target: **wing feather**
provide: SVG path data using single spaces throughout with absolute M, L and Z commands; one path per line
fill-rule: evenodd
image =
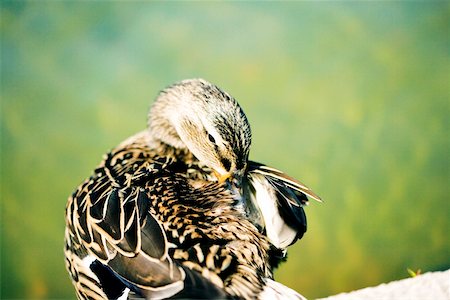
M 270 178 L 277 179 L 282 182 L 288 187 L 306 195 L 311 198 L 322 203 L 322 199 L 317 195 L 309 188 L 305 185 L 299 181 L 291 177 L 283 172 L 279 170 L 253 161 L 249 161 L 249 173 L 258 173 Z
M 297 180 L 278 170 L 250 160 L 247 174 L 247 192 L 249 195 L 251 205 L 258 207 L 258 213 L 251 213 L 254 215 L 262 215 L 265 230 L 271 241 L 276 247 L 284 248 L 301 238 L 306 231 L 307 227 L 307 222 L 305 213 L 302 207 L 308 204 L 308 196 L 320 202 L 321 200 L 313 191 Z M 262 223 L 257 218 L 256 223 Z
M 67 265 L 81 298 L 105 298 L 98 290 L 99 285 L 106 293 L 111 293 L 111 289 L 102 285 L 102 282 L 111 282 L 111 277 L 116 277 L 124 285 L 117 290 L 124 293 L 127 287 L 130 291 L 130 295 L 147 298 L 183 297 L 187 295 L 208 295 L 215 298 L 225 298 L 225 293 L 195 271 L 188 270 L 174 262 L 167 252 L 174 244 L 168 242 L 167 237 L 162 225 L 150 211 L 150 198 L 152 187 L 147 184 L 155 173 L 165 169 L 165 165 L 171 161 L 171 157 L 154 157 L 144 146 L 131 144 L 108 154 L 92 176 L 81 185 L 69 200 L 67 208 L 66 251 Z M 77 268 L 86 268 L 83 257 L 88 257 L 97 272 L 86 272 L 82 283 L 77 273 Z M 187 294 L 184 288 L 190 289 Z M 79 257 L 75 262 L 74 257 Z M 208 292 L 202 291 L 209 288 Z

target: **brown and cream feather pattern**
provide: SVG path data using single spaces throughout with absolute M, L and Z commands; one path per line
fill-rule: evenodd
M 302 208 L 307 202 L 306 196 L 319 199 L 308 188 L 278 170 L 250 161 L 246 157 L 235 157 L 247 151 L 240 146 L 234 154 L 217 160 L 230 159 L 230 164 L 236 167 L 235 180 L 216 181 L 217 170 L 197 158 L 189 148 L 170 144 L 152 136 L 151 131 L 145 131 L 129 139 L 108 153 L 90 177 L 78 187 L 69 199 L 66 211 L 66 222 L 65 249 L 66 263 L 79 299 L 166 298 L 235 298 L 252 299 L 268 297 L 290 298 L 297 299 L 301 296 L 272 280 L 272 270 L 283 257 L 285 248 L 300 238 L 306 230 L 306 219 Z M 241 178 L 238 168 L 238 160 L 246 170 Z M 235 134 L 232 139 L 242 144 L 242 138 Z M 218 143 L 213 137 L 209 137 L 210 143 Z M 266 210 L 276 209 L 268 217 Z M 217 137 L 218 132 L 206 133 Z M 172 132 L 176 139 L 178 132 Z M 229 130 L 232 125 L 221 131 Z

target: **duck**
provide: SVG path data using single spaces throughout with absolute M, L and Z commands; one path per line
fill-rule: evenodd
M 217 86 L 203 79 L 188 79 L 174 83 L 160 92 L 149 111 L 147 128 L 125 140 L 106 154 L 90 176 L 76 188 L 68 200 L 65 213 L 65 263 L 78 299 L 305 299 L 299 293 L 275 281 L 273 275 L 274 269 L 286 259 L 286 248 L 302 238 L 307 228 L 304 206 L 308 204 L 308 199 L 321 200 L 310 188 L 279 170 L 250 160 L 251 130 L 247 117 L 235 98 Z

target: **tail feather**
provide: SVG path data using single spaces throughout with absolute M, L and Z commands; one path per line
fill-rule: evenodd
M 270 241 L 275 247 L 283 249 L 299 240 L 306 231 L 307 225 L 306 216 L 302 207 L 308 204 L 308 197 L 316 200 L 321 201 L 320 197 L 316 195 L 313 191 L 295 179 L 276 169 L 266 166 L 262 164 L 250 161 L 247 176 L 246 187 L 246 194 L 248 214 L 258 226 L 264 229 Z
M 256 162 L 250 161 L 249 168 L 249 172 L 258 173 L 263 175 L 269 178 L 280 181 L 288 187 L 292 189 L 302 193 L 315 200 L 321 202 L 323 202 L 321 198 L 317 195 L 309 188 L 305 185 L 299 181 L 291 177 L 283 172 L 279 170 Z

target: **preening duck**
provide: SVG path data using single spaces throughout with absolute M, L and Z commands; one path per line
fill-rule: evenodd
M 302 299 L 301 295 L 273 280 L 273 270 L 284 257 L 287 247 L 302 237 L 306 230 L 306 219 L 303 208 L 308 202 L 308 197 L 320 201 L 319 197 L 303 184 L 276 169 L 248 160 L 251 141 L 251 130 L 245 114 L 234 98 L 216 86 L 202 79 L 192 79 L 179 82 L 161 91 L 150 110 L 147 129 L 131 137 L 109 152 L 90 177 L 79 186 L 69 199 L 66 210 L 65 257 L 66 265 L 79 299 L 127 299 L 136 298 L 159 299 L 167 298 L 216 299 L 238 298 L 247 299 Z

